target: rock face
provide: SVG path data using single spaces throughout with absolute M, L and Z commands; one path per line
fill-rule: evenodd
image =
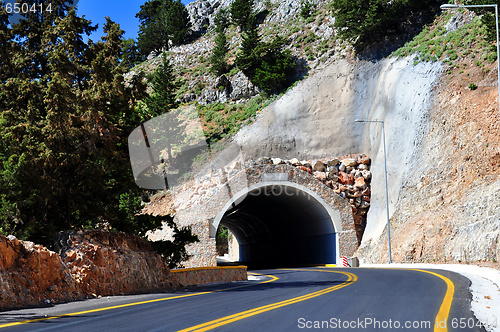
M 234 0 L 196 0 L 185 6 L 189 14 L 193 31 L 205 31 L 213 26 L 216 13 L 223 8 L 228 8 Z M 255 0 L 255 11 L 258 12 L 265 10 L 271 11 L 269 20 L 276 22 L 283 22 L 299 15 L 302 7 L 302 1 L 294 0 L 272 0 L 268 1 L 262 0 Z M 310 0 L 309 3 L 317 4 L 320 0 Z
M 170 270 L 163 259 L 153 251 L 147 241 L 137 236 L 111 232 L 87 231 L 88 232 L 68 233 L 62 235 L 59 241 L 63 246 L 61 256 L 40 245 L 25 241 L 19 241 L 13 236 L 5 237 L 0 235 L 0 309 L 8 309 L 74 300 L 105 295 L 115 295 L 164 290 L 177 285 L 170 281 Z
M 5 237 L 0 235 L 0 309 L 8 309 L 25 306 L 56 302 L 66 301 L 81 297 L 82 293 L 80 292 L 74 279 L 69 272 L 59 255 L 40 245 L 25 241 L 19 241 L 13 236 Z
M 140 237 L 123 233 L 89 231 L 74 233 L 64 234 L 61 240 L 64 246 L 61 256 L 66 264 L 78 287 L 84 294 L 109 295 L 131 294 L 169 288 L 173 286 L 169 280 L 169 269 L 165 261 L 153 251 L 149 243 Z

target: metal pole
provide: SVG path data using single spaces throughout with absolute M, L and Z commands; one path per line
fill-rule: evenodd
M 388 249 L 389 259 L 388 263 L 390 264 L 392 263 L 391 248 L 390 230 L 389 213 L 388 191 L 387 169 L 386 154 L 385 132 L 385 126 L 384 121 L 381 121 L 382 123 L 383 144 L 384 152 L 384 158 L 385 180 L 386 202 L 387 225 L 388 243 Z

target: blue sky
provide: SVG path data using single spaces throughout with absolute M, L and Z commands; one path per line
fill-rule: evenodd
M 79 0 L 77 7 L 77 14 L 86 18 L 92 21 L 93 25 L 98 24 L 99 28 L 90 38 L 97 41 L 102 35 L 102 28 L 105 21 L 105 17 L 108 16 L 119 25 L 125 32 L 124 38 L 137 38 L 139 22 L 135 16 L 141 8 L 139 7 L 147 1 L 145 0 Z M 182 3 L 186 4 L 192 2 L 192 0 L 182 0 Z

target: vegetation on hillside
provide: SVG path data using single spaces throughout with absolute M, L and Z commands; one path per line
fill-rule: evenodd
M 483 62 L 494 62 L 496 59 L 496 47 L 492 48 L 492 44 L 487 41 L 487 31 L 485 26 L 481 23 L 481 19 L 477 17 L 469 24 L 454 31 L 448 32 L 444 26 L 451 16 L 451 13 L 438 20 L 437 24 L 431 27 L 427 27 L 414 39 L 393 53 L 394 56 L 403 57 L 416 53 L 415 62 L 424 61 L 441 61 L 451 64 L 469 55 L 477 60 L 474 61 L 478 66 L 482 66 Z
M 140 21 L 139 33 L 137 42 L 139 50 L 142 55 L 147 56 L 150 52 L 154 52 L 158 53 L 169 48 L 170 44 L 175 45 L 180 45 L 185 41 L 189 33 L 191 24 L 187 10 L 180 0 L 148 0 L 140 7 L 141 9 L 136 16 Z
M 487 40 L 491 42 L 496 41 L 496 22 L 494 9 L 492 7 L 480 8 L 476 8 L 472 7 L 469 9 L 481 15 L 481 20 L 486 30 L 487 36 Z M 495 4 L 500 7 L 500 0 L 465 0 L 463 5 L 490 5 Z
M 127 139 L 129 133 L 142 119 L 156 115 L 152 110 L 147 114 L 137 114 L 135 103 L 146 96 L 142 76 L 126 85 L 123 76 L 128 70 L 127 64 L 122 60 L 123 32 L 109 17 L 104 27 L 105 36 L 98 42 L 84 42 L 83 37 L 96 29 L 88 20 L 77 16 L 74 9 L 69 7 L 66 0 L 53 0 L 52 12 L 38 13 L 28 12 L 18 24 L 9 25 L 6 10 L 0 5 L 0 214 L 0 234 L 13 234 L 22 239 L 29 239 L 50 247 L 58 231 L 100 227 L 144 235 L 147 231 L 161 226 L 162 219 L 137 214 L 141 211 L 140 192 L 133 181 L 128 154 Z M 177 230 L 180 235 L 184 230 Z
M 227 10 L 221 9 L 217 14 L 214 19 L 215 23 L 215 30 L 217 34 L 215 38 L 215 45 L 210 58 L 211 72 L 218 77 L 226 73 L 228 69 L 227 58 L 229 47 L 226 36 L 226 31 L 229 25 L 229 15 Z
M 419 19 L 425 12 L 435 13 L 437 9 L 437 1 L 433 0 L 423 0 L 419 1 L 405 0 L 396 0 L 392 1 L 382 0 L 333 0 L 332 5 L 333 12 L 335 16 L 335 27 L 340 37 L 351 42 L 359 53 L 372 44 L 386 41 L 388 36 L 399 35 L 405 33 L 407 29 Z
M 263 42 L 257 28 L 256 17 L 252 14 L 247 23 L 247 28 L 243 34 L 240 51 L 236 58 L 236 65 L 253 83 L 269 94 L 279 92 L 289 84 L 293 75 L 296 65 L 291 56 L 288 50 L 283 50 L 287 40 L 281 36 L 276 36 L 269 42 Z

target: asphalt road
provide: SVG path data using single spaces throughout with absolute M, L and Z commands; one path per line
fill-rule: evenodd
M 317 329 L 325 330 L 394 331 L 402 330 L 437 331 L 441 326 L 451 331 L 482 331 L 470 310 L 469 280 L 455 273 L 440 270 L 366 269 L 304 268 L 254 271 L 260 280 L 186 289 L 168 293 L 104 298 L 58 305 L 53 307 L 0 312 L 0 331 L 202 331 L 214 329 L 220 331 L 298 331 Z

